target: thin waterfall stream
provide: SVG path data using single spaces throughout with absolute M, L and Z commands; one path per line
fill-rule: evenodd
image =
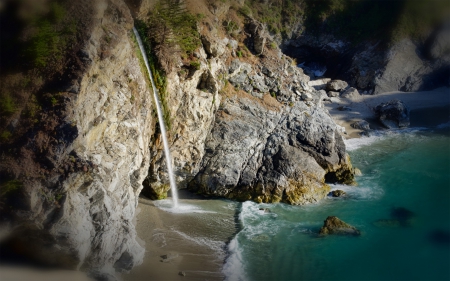
M 173 204 L 173 208 L 178 208 L 178 195 L 177 190 L 176 183 L 174 179 L 170 153 L 165 125 L 161 108 L 161 104 L 160 100 L 158 96 L 156 87 L 150 67 L 148 61 L 142 41 L 135 27 L 133 27 L 133 31 L 136 37 L 140 50 L 145 63 L 152 86 L 154 98 L 157 109 L 157 113 L 161 131 L 165 156 L 168 172 L 171 192 L 172 196 Z

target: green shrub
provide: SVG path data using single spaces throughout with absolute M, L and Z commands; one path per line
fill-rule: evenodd
M 67 24 L 63 24 L 62 21 L 66 14 L 64 7 L 55 2 L 51 4 L 49 13 L 46 16 L 36 19 L 32 26 L 35 26 L 36 31 L 32 36 L 28 43 L 25 53 L 27 54 L 29 60 L 37 67 L 46 67 L 50 60 L 57 61 L 61 60 L 63 56 L 70 37 L 76 32 L 76 26 L 74 22 Z
M 10 95 L 8 94 L 10 93 L 7 93 L 0 96 L 0 111 L 1 115 L 11 115 L 17 111 L 17 107 L 14 101 Z
M 200 68 L 200 62 L 198 61 L 191 61 L 190 64 L 190 66 L 196 70 L 199 70 Z
M 19 180 L 10 180 L 5 182 L 0 185 L 0 197 L 2 197 L 15 191 L 19 189 L 23 186 L 23 183 Z
M 0 135 L 0 140 L 3 141 L 7 141 L 11 138 L 12 134 L 10 131 L 7 130 L 3 132 Z

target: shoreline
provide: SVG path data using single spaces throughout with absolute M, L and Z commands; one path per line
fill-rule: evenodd
M 235 234 L 234 226 L 235 222 L 235 210 L 231 208 L 226 209 L 227 204 L 237 207 L 236 203 L 223 200 L 205 199 L 180 189 L 180 211 L 173 213 L 165 206 L 172 203 L 166 201 L 154 201 L 140 197 L 138 206 L 139 212 L 136 216 L 136 228 L 139 243 L 145 248 L 145 256 L 142 264 L 134 268 L 127 274 L 121 274 L 122 279 L 126 281 L 151 280 L 182 280 L 186 281 L 197 280 L 224 280 L 225 276 L 222 271 L 227 255 L 227 245 Z
M 404 102 L 410 108 L 410 127 L 434 127 L 449 121 L 450 113 L 450 88 L 442 87 L 431 91 L 411 92 L 391 92 L 374 95 L 361 95 L 357 97 L 349 98 L 331 98 L 331 102 L 326 103 L 325 107 L 336 124 L 345 128 L 344 138 L 348 139 L 361 137 L 362 130 L 351 127 L 351 124 L 356 121 L 365 120 L 370 124 L 371 129 L 376 130 L 385 130 L 376 118 L 374 113 L 373 108 L 382 103 L 394 99 L 398 99 Z M 341 111 L 336 108 L 343 106 L 351 108 L 349 111 Z

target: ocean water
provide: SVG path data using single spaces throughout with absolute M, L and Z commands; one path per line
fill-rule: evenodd
M 357 178 L 358 187 L 334 185 L 331 189 L 341 189 L 347 192 L 347 196 L 342 198 L 328 198 L 317 205 L 301 206 L 291 206 L 284 204 L 260 204 L 245 202 L 241 204 L 239 218 L 241 229 L 228 245 L 229 255 L 222 270 L 229 280 L 450 280 L 450 134 L 447 127 L 439 131 L 413 130 L 382 134 L 363 139 L 349 141 L 347 145 L 353 164 L 361 170 L 363 175 Z M 335 236 L 319 237 L 317 234 L 325 219 L 331 214 L 356 227 L 362 232 L 361 237 Z M 267 208 L 271 212 L 265 212 L 259 208 Z

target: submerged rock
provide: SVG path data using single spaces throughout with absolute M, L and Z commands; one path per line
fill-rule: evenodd
M 429 238 L 431 242 L 442 245 L 447 245 L 447 247 L 450 243 L 450 231 L 438 229 L 431 232 L 428 237 Z
M 324 222 L 324 226 L 320 229 L 319 234 L 322 235 L 334 234 L 343 235 L 351 235 L 358 236 L 361 234 L 359 230 L 352 226 L 346 223 L 338 218 L 334 216 L 329 216 Z
M 409 118 L 410 112 L 409 108 L 400 100 L 395 99 L 388 102 L 379 105 L 375 107 L 375 113 L 382 124 L 389 129 L 398 128 L 404 128 L 409 126 L 410 122 Z
M 396 207 L 391 209 L 391 217 L 399 221 L 402 226 L 409 226 L 413 224 L 415 219 L 416 215 L 415 213 L 403 207 Z

